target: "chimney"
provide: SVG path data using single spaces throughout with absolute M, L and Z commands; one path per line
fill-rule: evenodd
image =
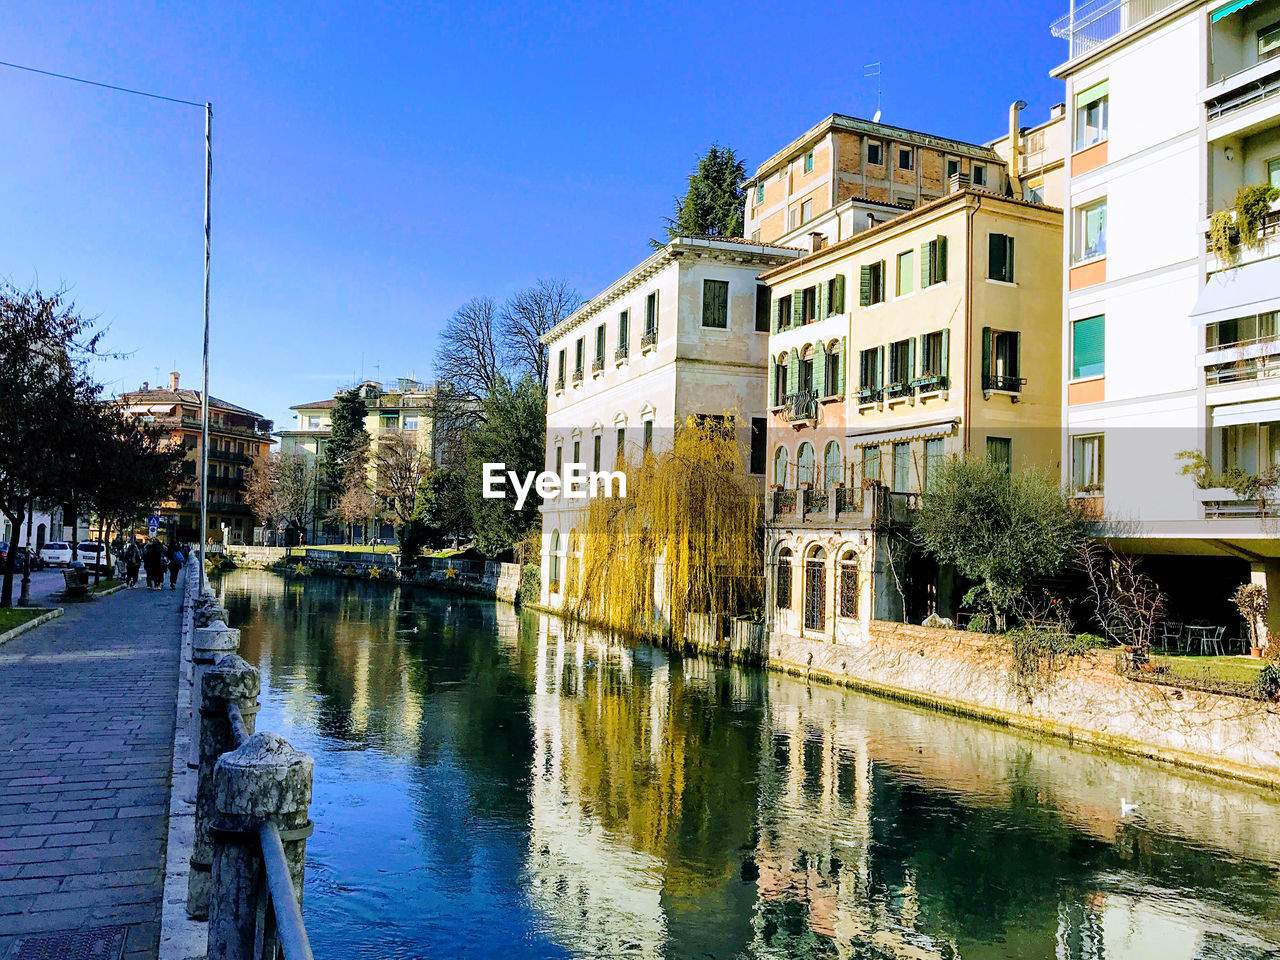
M 1020 176 L 1021 156 L 1021 140 L 1020 113 L 1027 105 L 1025 101 L 1017 100 L 1011 104 L 1009 112 L 1009 134 L 1008 175 L 1012 196 L 1017 199 L 1023 199 L 1023 187 Z
M 179 388 L 179 372 L 174 371 L 169 374 L 169 389 L 176 392 Z
M 815 253 L 822 249 L 826 246 L 826 239 L 825 234 L 815 231 L 809 234 L 810 246 L 810 252 Z
M 144 392 L 149 390 L 149 381 L 143 381 L 140 389 Z

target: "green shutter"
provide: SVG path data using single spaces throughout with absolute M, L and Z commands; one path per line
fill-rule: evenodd
M 864 265 L 861 267 L 860 282 L 860 305 L 864 307 L 871 305 L 871 269 L 870 265 Z
M 780 332 L 785 329 L 785 324 L 786 318 L 784 314 L 785 302 L 781 297 L 777 302 L 775 311 L 776 315 L 775 325 L 776 331 Z
M 943 235 L 939 235 L 936 240 L 934 257 L 935 261 L 934 272 L 934 278 L 935 282 L 942 282 L 947 280 L 947 237 Z
M 827 294 L 827 282 L 819 282 L 815 287 L 815 320 L 820 320 L 826 318 Z
M 837 367 L 838 371 L 837 394 L 843 396 L 845 393 L 845 369 L 847 361 L 847 346 L 846 339 L 842 337 L 838 351 L 838 362 Z
M 940 374 L 945 377 L 949 375 L 949 329 L 942 330 L 941 345 L 941 354 L 939 370 Z
M 1109 87 L 1109 81 L 1105 80 L 1088 88 L 1080 93 L 1076 97 L 1076 108 L 1080 109 L 1097 100 L 1108 95 Z
M 983 389 L 986 389 L 986 382 L 992 371 L 992 329 L 989 327 L 982 327 L 982 366 L 981 371 L 983 379 Z
M 881 345 L 876 347 L 874 375 L 874 387 L 878 389 L 883 386 L 885 346 Z
M 1002 281 L 1005 277 L 1005 236 L 992 232 L 989 236 L 989 261 L 988 278 Z
M 919 254 L 920 256 L 920 287 L 922 290 L 928 287 L 931 281 L 931 243 L 925 243 L 920 246 Z
M 1075 321 L 1072 325 L 1072 379 L 1104 375 L 1105 368 L 1104 364 L 1105 352 L 1105 319 L 1102 315 Z
M 792 292 L 792 326 L 797 327 L 803 325 L 803 290 L 798 289 Z
M 787 394 L 794 394 L 798 389 L 800 370 L 800 357 L 797 349 L 792 348 L 790 352 L 787 370 L 788 374 L 787 379 Z
M 908 342 L 908 351 L 907 368 L 903 378 L 904 382 L 909 383 L 915 379 L 917 344 L 915 338 L 911 338 Z
M 1021 336 L 1019 332 L 1012 332 L 1015 344 L 1013 353 L 1015 368 L 1012 374 L 1015 378 L 1021 377 Z
M 826 352 L 825 347 L 821 342 L 815 346 L 814 357 L 814 370 L 813 385 L 815 393 L 818 397 L 826 397 Z
M 845 310 L 845 275 L 841 274 L 836 276 L 835 281 L 833 313 L 843 313 Z
M 1006 274 L 1005 278 L 1010 282 L 1015 282 L 1015 248 L 1014 239 L 1011 235 L 1006 238 Z

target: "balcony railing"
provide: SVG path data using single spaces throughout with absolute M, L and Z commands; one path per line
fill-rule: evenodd
M 1280 93 L 1280 68 L 1274 73 L 1248 84 L 1241 89 L 1210 101 L 1206 104 L 1207 120 L 1212 121 L 1273 97 Z
M 1280 356 L 1263 356 L 1207 367 L 1205 372 L 1206 384 L 1210 386 L 1253 381 L 1280 376 Z
M 1258 229 L 1257 236 L 1259 242 L 1277 236 L 1280 232 L 1280 211 L 1272 210 L 1265 215 Z M 1214 253 L 1214 249 L 1210 234 L 1206 232 L 1205 237 L 1206 252 Z M 1235 251 L 1238 255 L 1241 251 L 1238 246 Z
M 782 489 L 774 492 L 774 515 L 776 516 L 786 512 L 794 512 L 797 504 L 797 491 L 793 489 Z
M 883 398 L 884 390 L 880 387 L 863 387 L 856 392 L 856 398 L 858 403 L 863 404 L 877 403 Z
M 812 490 L 805 499 L 805 514 L 823 514 L 828 511 L 830 502 L 830 495 L 829 490 Z
M 912 396 L 914 392 L 913 386 L 910 382 L 903 381 L 892 383 L 885 388 L 885 392 L 888 399 L 898 399 Z
M 593 359 L 592 366 L 592 372 L 595 373 L 603 371 L 605 364 L 605 360 L 603 354 L 597 356 Z
M 1072 3 L 1071 11 L 1051 24 L 1051 33 L 1056 37 L 1069 40 L 1069 59 L 1085 54 L 1123 31 L 1172 5 L 1177 0 L 1089 0 L 1083 3 Z
M 615 363 L 629 358 L 629 345 L 625 343 L 619 345 L 615 350 L 614 357 Z
M 577 383 L 582 381 L 584 376 L 584 371 L 582 367 L 577 367 L 573 372 L 573 382 Z
M 1261 499 L 1253 500 L 1212 500 L 1204 502 L 1205 515 L 1207 519 L 1269 519 L 1280 518 L 1280 501 Z
M 646 330 L 642 335 L 641 342 L 642 349 L 655 346 L 657 342 L 657 329 Z
M 948 388 L 949 384 L 949 377 L 941 375 L 927 375 L 911 381 L 911 385 L 914 389 L 923 393 L 944 390 Z
M 811 389 L 796 392 L 785 396 L 783 405 L 785 418 L 790 422 L 816 418 L 817 402 L 817 392 Z
M 555 390 L 558 392 L 565 390 L 566 382 L 565 376 L 562 374 L 555 379 Z
M 1002 375 L 987 374 L 983 375 L 983 391 L 996 391 L 1014 393 L 1019 393 L 1027 381 L 1023 378 Z

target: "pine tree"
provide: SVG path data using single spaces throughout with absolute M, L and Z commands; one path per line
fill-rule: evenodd
M 367 415 L 367 406 L 357 390 L 351 389 L 338 395 L 331 419 L 331 433 L 324 452 L 322 472 L 324 481 L 334 490 L 341 488 L 349 471 L 355 463 L 363 463 L 368 454 L 369 438 L 364 422 Z
M 737 158 L 733 149 L 713 144 L 699 160 L 695 170 L 688 178 L 688 188 L 685 196 L 676 200 L 675 216 L 666 220 L 668 242 L 680 236 L 695 236 L 742 237 L 745 194 L 742 185 L 746 177 L 745 164 Z

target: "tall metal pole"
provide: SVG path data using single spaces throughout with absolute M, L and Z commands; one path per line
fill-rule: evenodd
M 209 434 L 209 379 L 211 211 L 212 147 L 211 139 L 212 107 L 210 102 L 206 102 L 206 169 L 204 223 L 204 308 L 201 406 L 201 437 L 199 463 L 200 477 L 200 516 L 199 555 L 201 584 L 205 575 L 206 543 L 208 535 L 208 456 Z

